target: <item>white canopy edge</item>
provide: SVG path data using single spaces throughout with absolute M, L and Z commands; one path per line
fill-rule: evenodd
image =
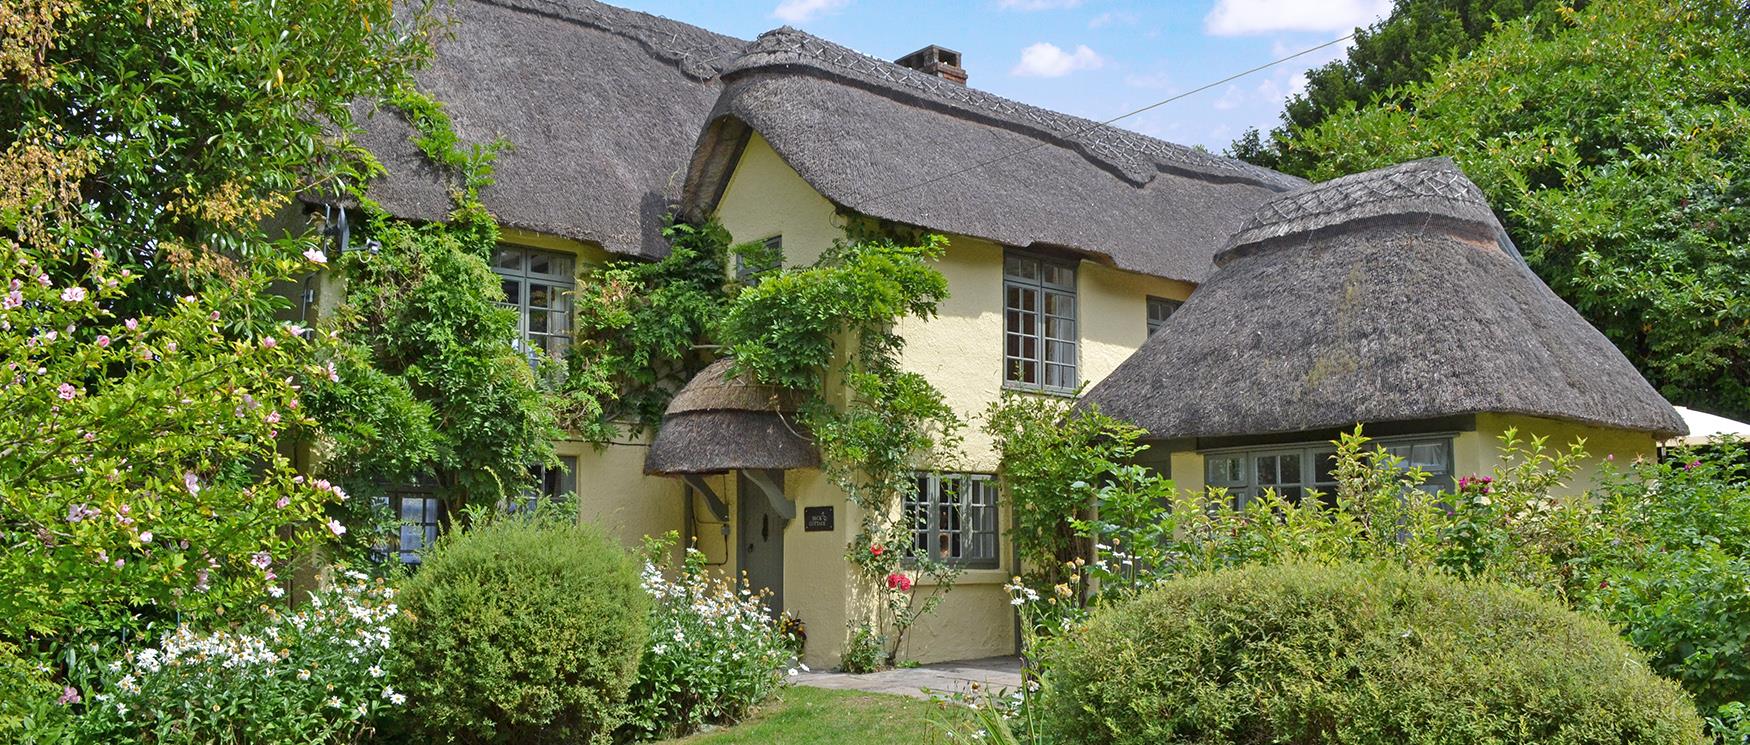
M 1706 445 L 1715 437 L 1721 435 L 1731 435 L 1750 440 L 1750 424 L 1680 406 L 1675 408 L 1689 428 L 1690 434 L 1666 440 L 1663 444 L 1668 447 L 1687 445 Z

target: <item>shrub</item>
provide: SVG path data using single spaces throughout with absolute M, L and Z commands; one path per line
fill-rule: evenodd
M 1675 685 L 1656 677 L 1608 626 L 1516 589 L 1388 566 L 1287 564 L 1230 570 L 1171 581 L 1131 602 L 1095 613 L 1082 634 L 1062 637 L 1048 648 L 1043 728 L 1065 743 L 1223 742 L 1464 743 L 1700 743 L 1703 728 L 1692 704 Z
M 1623 631 L 1631 642 L 1648 653 L 1655 670 L 1684 684 L 1707 714 L 1730 702 L 1750 702 L 1750 553 L 1750 473 L 1741 443 L 1727 442 L 1705 451 L 1657 464 L 1639 463 L 1624 478 L 1606 478 L 1600 512 L 1603 523 L 1615 527 L 1613 538 L 1588 559 L 1594 564 L 1583 600 Z
M 705 555 L 690 547 L 677 579 L 666 578 L 656 557 L 667 554 L 669 543 L 649 540 L 643 578 L 645 590 L 654 598 L 650 620 L 650 640 L 644 649 L 620 734 L 629 740 L 687 735 L 705 724 L 735 722 L 778 690 L 791 655 L 790 641 L 770 616 L 762 597 L 729 580 L 709 578 L 704 567 Z
M 493 520 L 441 539 L 406 585 L 402 601 L 406 613 L 396 626 L 399 641 L 395 668 L 412 702 L 411 725 L 434 741 L 545 743 L 583 743 L 613 730 L 647 638 L 648 597 L 640 587 L 636 562 L 593 527 L 521 516 Z
M 382 717 L 404 703 L 404 696 L 392 687 L 384 666 L 390 643 L 389 620 L 397 612 L 392 589 L 381 580 L 369 581 L 361 574 L 348 572 L 330 592 L 312 595 L 309 602 L 291 614 L 264 608 L 265 620 L 244 629 L 200 634 L 184 624 L 154 646 L 131 651 L 101 669 L 99 685 L 83 694 L 85 709 L 77 722 L 81 742 L 128 743 L 353 743 L 374 730 Z M 62 700 L 76 699 L 80 692 L 70 689 Z

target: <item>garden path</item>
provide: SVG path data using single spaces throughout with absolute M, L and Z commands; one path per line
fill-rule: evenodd
M 793 679 L 796 684 L 821 688 L 895 694 L 927 699 L 933 695 L 969 692 L 976 684 L 978 693 L 1018 689 L 1021 684 L 1019 657 L 1006 656 L 972 660 L 928 664 L 912 668 L 903 668 L 863 674 L 817 671 L 802 673 Z

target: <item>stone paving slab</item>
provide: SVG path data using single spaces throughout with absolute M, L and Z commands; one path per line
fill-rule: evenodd
M 913 668 L 903 668 L 863 674 L 821 671 L 801 673 L 791 680 L 796 684 L 829 689 L 852 690 L 903 695 L 924 699 L 940 694 L 969 692 L 976 683 L 981 693 L 1017 689 L 1021 686 L 1020 657 L 1007 656 L 972 660 L 928 664 Z

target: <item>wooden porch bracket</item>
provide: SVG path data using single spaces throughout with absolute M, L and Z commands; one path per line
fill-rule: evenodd
M 709 510 L 717 520 L 727 526 L 730 519 L 729 509 L 727 505 L 715 492 L 701 476 L 696 474 L 686 474 L 682 476 L 683 481 L 704 496 Z
M 746 470 L 742 472 L 750 483 L 760 490 L 768 500 L 774 511 L 786 521 L 794 519 L 796 515 L 796 508 L 795 503 L 784 496 L 781 484 L 782 471 L 756 470 Z M 778 474 L 779 481 L 773 481 L 772 474 Z

